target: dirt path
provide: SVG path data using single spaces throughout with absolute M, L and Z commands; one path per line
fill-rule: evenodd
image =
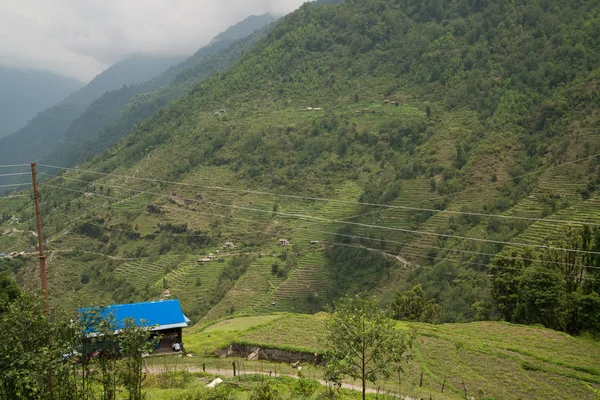
M 207 368 L 205 372 L 212 375 L 223 377 L 233 377 L 233 370 L 220 370 Z M 146 367 L 146 374 L 159 374 L 163 372 L 163 367 L 157 366 Z M 261 375 L 270 376 L 269 372 L 254 371 L 250 370 L 250 371 L 247 370 L 240 374 L 238 370 L 238 375 Z M 362 391 L 362 387 L 346 383 L 342 383 L 342 388 L 345 389 L 357 391 Z M 201 368 L 188 366 L 185 368 L 188 372 L 195 373 L 203 372 Z M 407 397 L 392 394 L 387 394 L 391 396 L 397 397 L 403 400 L 419 400 L 415 398 Z M 298 375 L 286 374 L 278 374 L 275 376 L 284 376 L 294 378 L 298 378 Z M 367 388 L 365 392 L 373 394 L 377 393 L 377 390 L 372 388 Z M 318 380 L 321 385 L 326 386 L 327 382 L 323 380 Z M 380 394 L 385 394 L 382 390 Z

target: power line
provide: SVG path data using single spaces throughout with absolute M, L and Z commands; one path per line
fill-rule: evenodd
M 570 263 L 551 261 L 545 261 L 538 259 L 532 259 L 519 256 L 515 257 L 506 255 L 471 251 L 440 247 L 427 245 L 423 246 L 416 243 L 408 242 L 402 242 L 386 239 L 380 239 L 362 236 L 315 230 L 307 227 L 289 227 L 290 230 L 301 230 L 328 235 L 344 237 L 348 238 L 404 245 L 424 250 L 429 249 L 436 249 L 456 253 L 462 253 L 474 255 L 479 255 L 509 259 L 536 262 L 544 262 L 545 264 L 566 265 L 571 265 Z M 202 213 L 198 211 L 193 211 L 202 215 L 217 216 L 234 220 L 241 220 L 247 222 L 252 222 L 259 223 L 262 221 L 234 217 L 208 213 Z M 80 221 L 83 223 L 107 229 L 128 232 L 128 231 L 116 228 L 108 227 L 104 225 L 96 224 L 85 221 Z M 188 234 L 155 234 L 153 233 L 146 236 L 179 236 L 183 237 L 190 236 L 195 236 Z M 263 230 L 258 231 L 236 232 L 231 235 L 241 234 L 258 233 L 267 233 Z M 82 219 L 75 219 L 59 211 L 59 213 L 74 221 L 79 221 Z M 596 269 L 600 269 L 600 267 L 590 266 L 585 265 L 584 268 Z M 422 258 L 432 258 L 428 256 L 418 255 L 416 256 Z M 66 200 L 70 201 L 72 199 L 57 197 Z M 110 198 L 121 199 L 111 195 Z M 154 214 L 144 213 L 148 215 L 154 216 Z M 309 225 L 311 226 L 320 223 L 314 223 Z M 401 252 L 407 252 L 404 248 Z M 446 260 L 447 258 L 438 258 Z
M 122 229 L 94 223 L 88 221 L 84 221 L 80 219 L 73 218 L 66 214 L 61 212 L 57 212 L 63 215 L 69 219 L 74 222 L 80 222 L 85 224 L 102 228 L 109 230 L 119 231 L 124 232 L 133 232 L 130 230 Z M 189 234 L 180 234 L 172 233 L 174 234 L 154 233 L 150 233 L 144 236 L 151 236 L 184 237 L 206 237 L 205 235 Z M 259 233 L 264 232 L 264 230 L 255 231 L 236 232 L 232 234 L 239 235 L 254 233 Z M 259 223 L 259 220 L 254 222 Z M 207 214 L 210 215 L 215 215 L 213 214 Z M 151 213 L 147 215 L 152 215 Z M 132 231 L 138 233 L 140 232 Z
M 372 203 L 354 202 L 341 200 L 292 195 L 286 195 L 272 194 L 272 196 L 281 196 L 297 198 L 309 200 L 327 201 L 349 204 L 384 207 L 388 210 L 380 210 L 372 213 L 387 211 L 391 209 L 399 209 L 413 211 L 422 211 L 431 212 L 437 214 L 445 213 L 496 218 L 525 220 L 533 222 L 537 222 L 542 221 L 546 222 L 572 224 L 576 224 L 600 226 L 598 223 L 578 221 L 568 220 L 557 220 L 545 218 L 535 218 L 515 216 L 505 215 L 490 214 L 445 210 L 439 210 L 404 206 L 384 205 Z M 160 196 L 166 196 L 191 201 L 199 201 L 177 196 L 129 188 L 101 183 L 94 181 L 93 182 L 72 178 L 62 176 L 61 178 L 70 181 L 85 183 L 89 185 L 101 186 L 123 190 L 132 191 Z M 209 202 L 203 200 L 202 202 L 210 204 Z M 48 173 L 43 175 L 51 176 Z M 343 218 L 350 219 L 354 217 Z M 371 213 L 360 214 L 366 215 Z
M 429 256 L 424 256 L 427 258 L 434 259 L 438 259 L 446 261 L 465 264 L 477 266 L 488 267 L 492 267 L 501 269 L 516 270 L 522 270 L 518 267 L 500 266 L 492 264 L 484 264 L 444 258 Z M 377 252 L 391 256 L 395 258 L 398 256 L 393 253 L 379 249 L 371 248 L 363 246 L 359 246 L 350 244 L 339 243 L 333 242 L 323 242 L 331 245 L 340 246 L 351 247 L 370 251 Z M 552 275 L 562 277 L 572 277 L 576 278 L 579 277 L 579 274 L 562 274 L 544 270 L 539 272 L 541 272 L 548 275 Z M 588 278 L 588 279 L 596 281 L 596 279 Z
M 441 195 L 440 198 L 444 198 L 448 197 L 483 188 L 485 188 L 508 182 L 526 177 L 543 173 L 548 171 L 552 169 L 559 168 L 568 165 L 573 164 L 591 159 L 595 157 L 599 157 L 600 153 L 589 156 L 571 161 L 566 162 L 548 167 L 544 169 L 528 173 L 523 174 L 518 176 L 506 179 L 500 180 L 487 184 L 483 184 L 478 186 L 472 187 L 467 188 L 463 190 L 445 195 Z
M 311 216 L 276 212 L 276 216 L 281 216 L 293 218 L 307 218 L 324 222 L 346 224 L 365 227 L 375 229 L 379 229 L 424 235 L 475 241 L 498 244 L 513 246 L 537 248 L 573 252 L 579 253 L 600 255 L 600 252 L 587 251 L 578 249 L 569 249 L 551 246 L 540 245 L 519 243 L 479 238 L 466 237 L 462 236 L 412 230 L 408 229 L 388 227 L 340 220 L 336 220 Z M 186 199 L 193 202 L 209 204 L 263 213 L 267 213 L 272 214 L 272 211 L 249 208 L 250 207 L 235 206 L 218 203 L 205 202 L 193 199 Z M 85 193 L 84 191 L 71 189 L 47 184 L 44 185 L 48 187 L 80 193 Z M 161 206 L 167 209 L 171 209 L 181 211 L 195 212 L 197 211 L 182 209 Z M 96 196 L 107 197 L 120 200 L 125 200 L 112 196 L 108 196 L 100 194 L 93 194 Z M 144 203 L 132 201 L 130 202 L 146 205 L 153 205 L 150 203 Z M 149 192 L 144 192 L 149 194 L 156 195 L 155 193 Z M 168 195 L 157 194 L 161 196 L 170 196 Z M 180 200 L 185 198 L 178 197 Z
M 439 257 L 418 255 L 421 257 L 446 261 L 465 264 L 469 265 L 473 265 L 485 267 L 493 267 L 503 269 L 512 269 L 510 270 L 521 269 L 517 267 L 501 266 L 490 264 L 485 264 L 459 260 L 449 258 L 445 257 Z M 379 249 L 375 249 L 364 246 L 359 246 L 343 243 L 331 242 L 323 241 L 323 243 L 327 243 L 333 245 L 346 246 L 375 251 L 393 256 L 397 258 L 397 254 L 393 253 Z M 559 276 L 563 277 L 569 275 L 552 273 L 551 271 L 544 271 L 542 272 L 551 275 Z M 183 210 L 185 211 L 202 214 L 203 213 L 193 210 Z M 581 268 L 597 268 L 590 266 L 581 266 Z M 109 196 L 99 195 L 101 196 L 114 198 L 119 199 L 113 196 Z M 574 273 L 573 277 L 577 277 L 579 275 Z M 246 220 L 248 221 L 257 222 L 259 221 L 253 220 Z M 108 229 L 108 227 L 102 226 L 101 227 Z M 75 191 L 76 190 L 68 189 L 67 190 Z M 527 260 L 529 259 L 521 258 L 523 260 Z M 534 260 L 537 261 L 543 261 L 541 260 Z M 145 204 L 151 204 L 150 202 Z M 235 219 L 240 219 L 238 218 L 232 218 Z
M 30 164 L 16 164 L 14 165 L 0 165 L 0 168 L 5 168 L 22 167 L 30 167 Z
M 478 213 L 462 211 L 429 209 L 425 208 L 408 206 L 383 204 L 355 201 L 351 201 L 327 198 L 297 195 L 280 194 L 269 192 L 241 189 L 237 189 L 218 186 L 202 185 L 171 181 L 148 178 L 141 178 L 132 176 L 107 173 L 93 171 L 40 164 L 40 166 L 57 169 L 97 174 L 125 179 L 132 179 L 158 183 L 162 183 L 218 190 L 262 195 L 325 202 L 334 202 L 346 204 L 360 205 L 412 211 L 423 211 L 427 212 L 477 216 L 482 217 L 523 220 L 535 222 L 543 220 L 548 222 L 576 224 L 584 224 L 600 226 L 600 224 L 577 221 L 563 220 L 558 220 L 543 218 L 536 218 L 494 214 Z M 528 176 L 542 173 L 551 169 L 587 160 L 600 155 L 596 154 L 591 156 L 549 167 L 543 170 L 532 172 L 515 177 L 495 182 L 489 185 L 481 185 L 443 196 L 441 198 L 452 196 L 479 188 L 486 187 L 522 178 Z M 63 179 L 82 182 L 89 184 L 96 183 L 62 176 Z
M 483 255 L 493 257 L 498 257 L 506 259 L 519 260 L 544 263 L 544 264 L 563 265 L 573 265 L 570 263 L 527 258 L 519 256 L 507 256 L 497 253 L 497 254 L 477 252 L 432 246 L 422 246 L 409 242 L 401 242 L 390 240 L 373 238 L 356 235 L 343 234 L 334 232 L 318 231 L 311 229 L 299 227 L 290 227 L 289 230 L 304 230 L 312 232 L 335 236 L 339 236 L 348 238 L 397 244 L 424 250 L 429 249 L 438 249 L 450 252 L 471 254 L 472 255 Z M 204 235 L 182 234 L 161 234 L 151 233 L 145 236 L 164 236 L 189 237 L 202 236 Z M 85 221 L 80 222 L 109 230 L 113 230 L 125 232 L 131 232 L 126 230 L 93 223 Z M 415 257 L 447 260 L 457 262 L 469 263 L 470 262 L 444 257 L 432 257 L 419 254 Z M 268 233 L 263 230 L 256 231 L 236 232 L 232 234 L 238 235 L 254 233 Z M 595 269 L 600 269 L 600 267 L 584 265 L 582 268 Z M 58 212 L 73 221 L 81 221 L 72 218 L 66 214 Z M 259 223 L 262 221 L 241 219 L 245 221 L 252 221 Z M 400 253 L 408 252 L 404 248 Z M 236 217 L 230 217 L 231 219 L 236 220 Z M 488 264 L 475 264 L 478 265 L 490 265 Z M 207 214 L 211 216 L 216 214 Z
M 32 184 L 30 181 L 29 183 L 13 184 L 0 185 L 0 188 L 9 187 L 15 187 L 19 186 L 32 185 Z
M 0 177 L 17 176 L 24 175 L 31 175 L 31 173 L 25 172 L 23 173 L 12 173 L 4 174 L 0 174 Z

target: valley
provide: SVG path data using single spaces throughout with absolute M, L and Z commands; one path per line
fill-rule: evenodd
M 157 380 L 173 366 L 198 375 L 203 364 L 211 371 L 231 368 L 231 361 L 215 355 L 232 344 L 308 354 L 327 352 L 321 338 L 338 302 L 361 293 L 378 301 L 394 321 L 396 331 L 414 335 L 400 381 L 385 378 L 384 391 L 412 398 L 536 399 L 595 398 L 600 388 L 598 335 L 600 331 L 600 178 L 599 4 L 588 0 L 567 6 L 559 1 L 517 2 L 347 0 L 306 4 L 280 19 L 269 14 L 249 18 L 227 30 L 184 62 L 169 60 L 170 68 L 153 71 L 144 81 L 107 92 L 65 111 L 66 102 L 35 117 L 19 140 L 45 135 L 38 149 L 3 146 L 0 152 L 0 219 L 0 271 L 15 281 L 25 294 L 39 293 L 36 221 L 29 162 L 36 162 L 48 273 L 50 308 L 56 312 L 74 313 L 83 307 L 177 299 L 190 322 L 183 339 L 191 358 L 157 357 L 149 361 Z M 257 373 L 280 366 L 290 376 L 281 390 L 292 388 L 295 371 L 288 365 L 248 360 L 247 367 Z M 147 387 L 159 398 L 191 393 L 193 386 L 161 388 L 155 381 Z M 226 384 L 244 393 L 257 389 L 252 377 L 248 387 L 231 377 Z M 325 381 L 325 369 L 305 365 L 315 379 Z M 43 124 L 47 115 L 54 125 Z

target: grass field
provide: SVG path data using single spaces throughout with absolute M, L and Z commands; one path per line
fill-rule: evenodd
M 594 390 L 600 390 L 600 343 L 591 339 L 570 336 L 562 333 L 542 328 L 495 322 L 484 322 L 436 325 L 398 322 L 399 329 L 416 331 L 417 335 L 411 352 L 412 358 L 401 381 L 406 394 L 417 392 L 421 373 L 423 372 L 423 390 L 438 394 L 445 380 L 445 395 L 464 397 L 464 386 L 474 398 L 509 399 L 595 399 Z M 216 349 L 225 347 L 231 342 L 240 342 L 267 347 L 308 352 L 321 352 L 325 350 L 320 339 L 325 331 L 326 314 L 322 313 L 316 315 L 282 314 L 243 317 L 225 320 L 213 324 L 194 327 L 185 336 L 186 349 L 202 356 L 206 349 L 209 356 Z M 395 384 L 389 382 L 387 386 L 391 391 Z

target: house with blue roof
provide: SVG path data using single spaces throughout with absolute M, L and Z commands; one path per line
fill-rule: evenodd
M 168 300 L 149 302 L 127 304 L 111 305 L 104 307 L 98 309 L 102 317 L 107 317 L 112 316 L 117 324 L 116 335 L 124 326 L 124 321 L 128 319 L 134 320 L 137 325 L 147 327 L 153 332 L 153 335 L 160 335 L 161 337 L 157 351 L 171 351 L 171 346 L 175 343 L 182 343 L 182 329 L 189 326 L 190 320 L 183 314 L 179 300 Z M 77 311 L 82 314 L 93 308 L 82 308 Z

